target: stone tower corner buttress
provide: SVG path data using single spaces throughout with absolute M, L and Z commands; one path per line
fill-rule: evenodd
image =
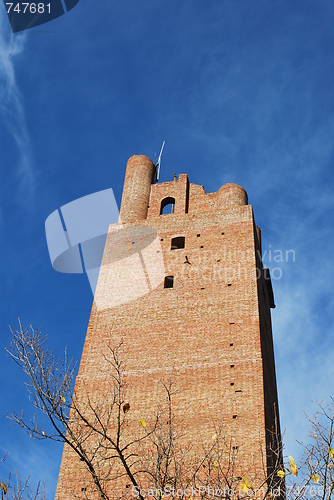
M 151 187 L 154 182 L 156 168 L 153 162 L 147 157 L 143 155 L 134 155 L 128 160 L 127 164 L 122 197 L 120 213 L 120 221 L 123 223 L 131 223 L 146 219 L 149 206 Z

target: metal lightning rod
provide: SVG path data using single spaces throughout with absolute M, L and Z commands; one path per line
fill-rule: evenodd
M 156 168 L 156 182 L 160 181 L 159 180 L 160 172 L 161 161 L 161 158 L 165 143 L 165 141 L 164 140 L 160 151 L 159 156 L 155 164 Z

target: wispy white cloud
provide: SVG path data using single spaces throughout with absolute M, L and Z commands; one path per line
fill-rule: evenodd
M 317 401 L 326 404 L 330 402 L 331 391 L 330 382 L 334 376 L 334 371 L 331 353 L 333 349 L 329 333 L 326 329 L 326 320 L 316 315 L 315 307 L 318 297 L 319 291 L 316 287 L 316 280 L 301 279 L 298 284 L 282 283 L 276 287 L 278 292 L 276 296 L 280 307 L 273 313 L 277 374 L 280 397 L 281 428 L 286 429 L 285 440 L 286 452 L 299 456 L 303 449 L 297 444 L 297 440 L 304 442 L 308 440 L 307 436 L 311 429 L 304 413 L 305 411 L 311 418 L 318 408 L 311 402 Z
M 17 181 L 20 191 L 24 190 L 25 198 L 29 199 L 34 190 L 35 174 L 34 176 L 32 157 L 31 144 L 22 97 L 17 82 L 15 72 L 15 59 L 23 52 L 26 34 L 11 34 L 6 16 L 6 12 L 1 7 L 0 12 L 0 116 L 3 121 L 5 126 L 11 134 L 17 146 L 19 158 L 17 166 Z
M 277 308 L 272 313 L 275 344 L 276 362 L 282 428 L 286 429 L 285 438 L 286 450 L 297 456 L 303 451 L 296 441 L 306 441 L 310 426 L 305 417 L 304 411 L 311 417 L 317 409 L 311 401 L 321 401 L 327 404 L 333 395 L 331 383 L 334 377 L 334 369 L 332 361 L 334 353 L 332 340 L 333 324 L 333 298 L 332 285 L 334 277 L 331 255 L 331 244 L 333 240 L 326 224 L 319 225 L 319 221 L 327 220 L 325 216 L 332 203 L 326 196 L 320 197 L 321 203 L 313 198 L 309 200 L 312 217 L 302 217 L 301 211 L 294 213 L 293 207 L 290 207 L 290 226 L 279 222 L 279 215 L 273 217 L 275 225 L 281 228 L 281 235 L 269 229 L 264 248 L 266 263 L 272 270 L 276 267 L 282 271 L 282 278 L 273 282 Z M 291 242 L 296 258 L 285 262 L 275 261 L 275 249 L 281 249 L 285 260 L 285 250 L 291 248 Z M 279 211 L 283 220 L 288 220 L 284 211 Z M 270 258 L 269 247 L 272 253 Z
M 49 441 L 36 441 L 28 437 L 23 430 L 18 429 L 17 432 L 21 439 L 14 442 L 3 437 L 4 445 L 0 449 L 2 450 L 1 457 L 7 452 L 6 458 L 2 465 L 0 472 L 1 479 L 7 481 L 9 474 L 12 478 L 11 483 L 15 482 L 16 473 L 25 482 L 29 477 L 29 486 L 35 488 L 39 482 L 46 485 L 47 498 L 54 498 L 58 476 L 54 469 L 53 463 L 55 459 L 60 461 L 62 450 L 62 445 L 58 443 L 53 443 Z

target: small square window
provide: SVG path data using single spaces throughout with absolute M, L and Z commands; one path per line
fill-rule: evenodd
M 197 234 L 197 237 L 200 237 L 200 234 Z
M 164 284 L 164 288 L 173 288 L 174 276 L 166 276 L 165 279 Z
M 186 248 L 185 247 L 185 237 L 181 236 L 182 237 L 176 237 L 172 239 L 171 244 L 171 250 L 180 249 Z

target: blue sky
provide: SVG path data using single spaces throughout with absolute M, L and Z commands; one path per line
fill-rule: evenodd
M 45 219 L 57 208 L 80 197 L 111 187 L 119 204 L 127 159 L 133 154 L 145 154 L 154 159 L 165 139 L 161 180 L 171 180 L 174 173 L 188 173 L 191 182 L 205 185 L 206 192 L 217 191 L 225 182 L 236 182 L 246 189 L 262 232 L 265 261 L 282 278 L 273 280 L 276 308 L 272 313 L 281 419 L 288 454 L 300 455 L 296 440 L 304 440 L 308 430 L 303 410 L 313 415 L 312 399 L 327 402 L 333 393 L 334 367 L 333 321 L 334 301 L 332 256 L 333 252 L 334 74 L 334 3 L 330 0 L 238 0 L 98 0 L 81 0 L 71 12 L 50 23 L 12 36 L 4 7 L 0 6 L 0 207 L 1 251 L 0 382 L 0 453 L 8 451 L 6 462 L 2 465 L 1 476 L 17 469 L 24 476 L 48 480 L 47 497 L 53 499 L 61 455 L 61 445 L 34 441 L 2 416 L 6 411 L 29 409 L 22 372 L 7 358 L 4 348 L 10 341 L 9 323 L 15 328 L 19 316 L 25 326 L 31 324 L 48 334 L 50 347 L 60 356 L 66 344 L 74 359 L 80 359 L 92 301 L 87 276 L 58 274 L 51 267 L 44 231 Z M 295 261 L 274 262 L 275 250 L 295 252 Z

